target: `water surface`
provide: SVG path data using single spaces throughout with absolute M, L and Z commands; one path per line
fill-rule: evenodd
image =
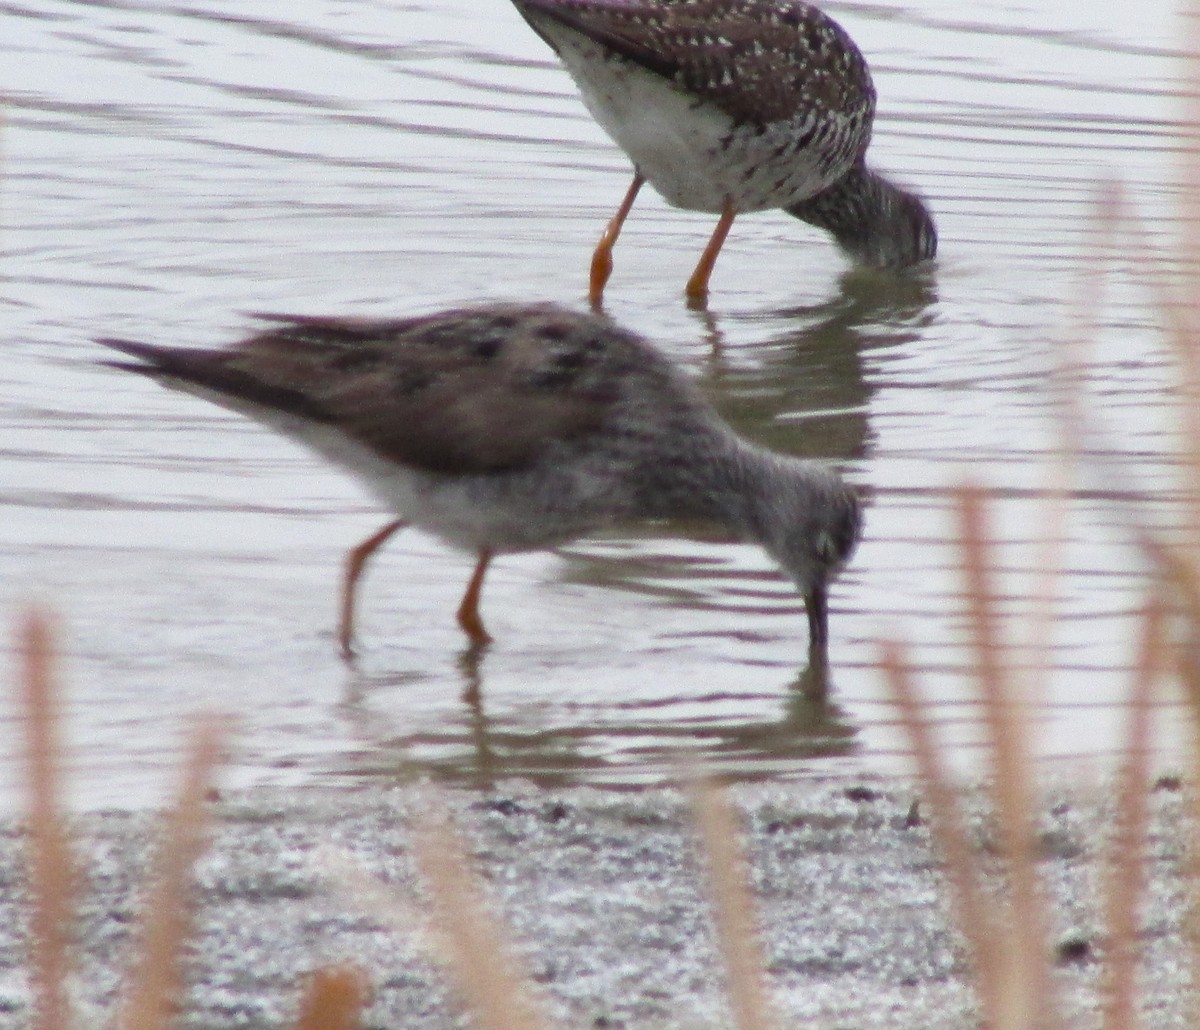
M 873 496 L 865 544 L 833 594 L 834 705 L 813 707 L 796 690 L 806 640 L 801 601 L 755 547 L 629 532 L 495 563 L 483 608 L 497 643 L 478 663 L 467 660 L 452 616 L 472 561 L 411 530 L 376 559 L 361 602 L 362 664 L 356 673 L 338 661 L 332 635 L 341 555 L 385 520 L 347 476 L 242 418 L 97 364 L 97 334 L 210 346 L 250 330 L 252 311 L 393 315 L 491 298 L 553 300 L 582 306 L 590 248 L 628 184 L 628 162 L 588 118 L 568 77 L 508 3 L 254 2 L 0 2 L 4 282 L 0 303 L 0 615 L 9 620 L 29 597 L 60 609 L 76 794 L 85 804 L 155 800 L 170 777 L 183 716 L 201 707 L 234 712 L 242 728 L 230 782 L 311 781 L 436 769 L 458 778 L 521 774 L 630 784 L 668 774 L 680 754 L 707 754 L 733 775 L 808 775 L 836 768 L 892 769 L 905 752 L 874 661 L 881 633 L 910 639 L 943 734 L 972 763 L 978 737 L 948 488 L 968 477 L 995 487 L 999 575 L 1006 614 L 1032 612 L 1058 435 L 1048 382 L 1090 239 L 1096 182 L 1117 176 L 1158 235 L 1172 233 L 1181 36 L 1169 5 L 975 3 L 928 0 L 828 4 L 869 56 L 880 96 L 872 161 L 927 196 L 939 220 L 942 254 L 933 271 L 899 280 L 851 272 L 827 238 L 778 212 L 740 218 L 718 264 L 707 313 L 687 310 L 681 288 L 712 226 L 708 216 L 674 211 L 645 190 L 618 247 L 607 312 L 646 333 L 701 379 L 739 429 L 782 450 L 839 461 Z M 1086 378 L 1127 466 L 1109 482 L 1069 483 L 1064 614 L 1053 628 L 1055 674 L 1036 678 L 1041 745 L 1047 756 L 1083 763 L 1112 751 L 1145 582 L 1119 521 L 1132 487 L 1165 504 L 1174 488 L 1170 376 L 1150 299 L 1121 268 L 1101 304 L 1095 272 L 1086 281 L 1102 332 Z M 1 755 L 0 796 L 10 804 L 16 768 Z M 6 740 L 17 726 L 5 704 Z

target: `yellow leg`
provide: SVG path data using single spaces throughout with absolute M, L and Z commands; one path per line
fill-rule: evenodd
M 479 552 L 478 561 L 457 613 L 458 623 L 470 638 L 473 645 L 479 647 L 492 641 L 484 627 L 478 611 L 479 600 L 484 576 L 492 556 L 490 550 L 484 549 Z
M 593 307 L 600 307 L 604 289 L 613 269 L 612 251 L 623 225 L 644 182 L 644 178 L 636 170 L 633 180 L 620 206 L 606 227 L 595 249 L 591 264 L 589 284 L 589 300 Z
M 406 520 L 398 519 L 389 523 L 349 552 L 345 559 L 339 630 L 339 641 L 343 658 L 348 661 L 353 658 L 353 627 L 357 584 L 366 563 L 372 554 L 396 532 L 407 525 Z
M 686 297 L 693 302 L 704 301 L 708 293 L 708 282 L 718 255 L 729 232 L 735 217 L 736 211 L 731 201 L 727 200 L 711 237 L 686 287 Z

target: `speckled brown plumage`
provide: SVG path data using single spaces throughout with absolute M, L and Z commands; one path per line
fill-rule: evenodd
M 748 0 L 516 0 L 523 13 L 551 17 L 604 45 L 612 54 L 633 61 L 667 79 L 700 100 L 716 105 L 737 120 L 762 124 L 791 119 L 800 111 L 813 110 L 844 115 L 853 127 L 858 150 L 865 150 L 876 97 L 866 62 L 846 32 L 814 6 L 802 3 L 776 3 Z
M 579 314 L 557 306 L 497 304 L 399 320 L 286 319 L 226 350 L 189 350 L 121 340 L 97 341 L 137 359 L 109 363 L 203 395 L 294 437 L 356 474 L 398 518 L 349 554 L 342 595 L 341 644 L 350 653 L 355 584 L 369 555 L 402 525 L 416 524 L 480 556 L 458 619 L 477 645 L 488 639 L 476 609 L 484 571 L 493 554 L 552 546 L 602 528 L 643 520 L 680 519 L 709 522 L 764 546 L 803 591 L 809 614 L 811 660 L 824 664 L 826 649 L 825 589 L 857 545 L 861 515 L 854 493 L 831 468 L 766 451 L 737 436 L 688 380 L 645 340 L 600 316 Z
M 722 219 L 688 286 L 689 297 L 703 298 L 715 257 L 736 214 L 778 207 L 831 232 L 851 257 L 865 264 L 899 267 L 935 256 L 936 230 L 922 202 L 865 168 L 875 108 L 875 91 L 866 62 L 847 32 L 815 6 L 793 0 L 513 0 L 516 8 L 557 53 L 576 82 L 592 115 L 635 162 L 635 179 L 624 205 L 607 230 L 593 260 L 591 297 L 598 302 L 611 266 L 611 248 L 642 181 L 648 181 L 674 206 L 721 213 Z M 805 204 L 819 195 L 851 201 L 833 218 L 829 203 Z

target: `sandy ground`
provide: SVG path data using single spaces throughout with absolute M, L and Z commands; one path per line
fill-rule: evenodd
M 351 959 L 366 971 L 374 991 L 366 1026 L 441 1029 L 462 1025 L 462 1015 L 420 927 L 423 905 L 410 854 L 408 826 L 430 795 L 412 787 L 339 792 L 302 790 L 230 794 L 219 799 L 213 843 L 198 869 L 200 904 L 183 1024 L 206 1028 L 286 1026 L 295 1015 L 304 972 L 324 963 Z M 683 796 L 668 788 L 622 793 L 584 788 L 553 793 L 513 784 L 509 789 L 441 794 L 464 831 L 495 904 L 506 920 L 552 1017 L 563 1027 L 699 1027 L 730 1026 L 694 835 Z M 962 943 L 949 928 L 947 897 L 926 824 L 909 816 L 915 792 L 905 783 L 856 779 L 737 789 L 735 795 L 748 835 L 763 922 L 770 979 L 787 1024 L 827 1028 L 976 1026 Z M 110 1010 L 127 962 L 158 819 L 147 813 L 104 812 L 79 817 L 72 830 L 83 873 L 76 992 L 85 1025 L 101 1025 L 99 1006 Z M 1076 1026 L 1097 1026 L 1096 1001 L 1105 944 L 1096 902 L 1111 811 L 1101 791 L 1047 795 L 1041 814 L 1042 872 L 1052 916 L 1056 966 Z M 1146 1026 L 1156 1028 L 1189 1026 L 1188 951 L 1183 945 L 1183 802 L 1177 785 L 1163 781 L 1152 794 L 1151 886 L 1142 929 Z M 0 827 L 0 1029 L 30 1025 L 21 835 L 11 822 Z M 363 911 L 331 873 L 330 846 L 394 886 L 407 916 L 397 925 Z M 974 832 L 982 865 L 994 866 L 994 828 L 975 802 Z

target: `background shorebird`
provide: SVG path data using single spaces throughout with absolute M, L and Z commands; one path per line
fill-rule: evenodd
M 829 232 L 852 259 L 870 266 L 901 267 L 934 257 L 938 240 L 932 219 L 921 200 L 868 169 L 864 160 L 874 117 L 875 93 L 866 61 L 845 30 L 817 8 L 795 0 L 513 0 L 518 11 L 555 51 L 575 81 L 592 116 L 634 161 L 634 181 L 594 252 L 588 294 L 598 304 L 612 268 L 612 248 L 642 184 L 648 181 L 672 206 L 720 214 L 719 221 L 686 287 L 692 301 L 704 299 L 715 260 L 737 213 L 779 208 Z
M 762 545 L 793 579 L 805 597 L 810 632 L 810 665 L 823 669 L 827 661 L 826 585 L 850 557 L 859 539 L 862 513 L 854 491 L 831 468 L 765 450 L 737 436 L 687 378 L 648 342 L 599 315 L 581 315 L 553 305 L 493 305 L 408 319 L 364 322 L 330 318 L 274 318 L 278 324 L 225 350 L 189 350 L 114 339 L 97 341 L 139 359 L 108 363 L 208 397 L 293 437 L 359 476 L 396 518 L 347 554 L 342 588 L 339 639 L 344 656 L 351 657 L 356 586 L 369 556 L 401 527 L 413 524 L 477 555 L 478 561 L 458 612 L 458 621 L 475 646 L 489 641 L 477 608 L 483 577 L 493 554 L 552 547 L 595 530 L 636 520 L 679 519 L 707 521 Z

